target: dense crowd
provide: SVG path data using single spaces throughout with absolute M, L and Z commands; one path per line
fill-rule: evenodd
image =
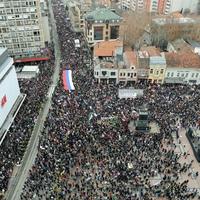
M 188 179 L 181 183 L 179 180 L 181 173 L 186 173 L 193 163 L 187 164 L 180 164 L 179 160 L 180 155 L 176 154 L 171 133 L 177 130 L 178 122 L 184 129 L 191 125 L 195 126 L 199 116 L 200 86 L 174 85 L 153 85 L 141 83 L 137 83 L 134 87 L 144 89 L 144 95 L 142 98 L 130 99 L 118 99 L 117 93 L 118 85 L 108 84 L 110 85 L 98 84 L 93 77 L 93 71 L 85 65 L 84 60 L 90 56 L 80 48 L 75 48 L 74 40 L 78 38 L 81 42 L 81 45 L 85 43 L 84 37 L 73 32 L 65 14 L 65 10 L 60 0 L 53 0 L 53 9 L 56 22 L 62 56 L 61 68 L 64 69 L 68 66 L 73 70 L 73 81 L 75 85 L 75 91 L 67 92 L 63 89 L 62 80 L 60 80 L 53 97 L 52 106 L 45 124 L 39 144 L 37 157 L 24 187 L 21 196 L 21 200 L 35 199 L 45 199 L 92 200 L 96 199 L 123 200 L 152 199 L 157 196 L 163 197 L 173 200 L 186 200 L 194 198 L 198 194 L 195 192 L 189 192 L 187 187 Z M 160 125 L 160 131 L 156 134 L 146 134 L 138 132 L 131 133 L 128 128 L 128 123 L 131 119 L 132 111 L 144 105 L 148 105 L 150 121 L 154 121 Z M 98 122 L 103 118 L 109 117 L 114 116 L 119 121 L 114 126 Z M 161 175 L 161 180 L 157 185 L 152 184 L 151 179 L 159 174 Z
M 47 93 L 53 71 L 54 65 L 54 54 L 50 46 L 49 51 L 50 61 L 44 62 L 39 63 L 39 70 L 39 74 L 35 78 L 27 79 L 19 79 L 19 84 L 21 93 L 27 95 L 23 103 L 21 108 L 18 113 L 4 140 L 1 145 L 0 158 L 0 192 L 2 196 L 7 189 L 9 181 L 13 171 L 15 165 L 20 165 L 23 156 L 30 138 L 32 132 L 38 115 L 43 103 L 44 103 L 45 97 Z M 34 64 L 38 64 L 38 63 L 31 63 Z

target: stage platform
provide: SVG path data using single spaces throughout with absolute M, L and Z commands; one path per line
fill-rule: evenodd
M 23 103 L 26 97 L 26 94 L 20 94 L 17 99 L 11 110 L 2 126 L 0 129 L 0 145 L 1 145 L 7 133 L 15 118 Z

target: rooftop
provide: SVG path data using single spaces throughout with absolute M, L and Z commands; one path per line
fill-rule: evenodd
M 150 65 L 166 65 L 166 60 L 164 56 L 153 56 L 155 57 L 150 57 Z
M 196 41 L 188 39 L 185 41 L 194 48 L 196 47 L 200 48 L 200 43 Z
M 146 46 L 148 47 L 143 47 L 142 46 L 141 51 L 146 51 L 147 52 L 149 57 L 158 56 L 160 56 L 160 49 L 159 49 L 154 46 Z
M 191 52 L 191 53 L 182 52 L 176 53 L 172 52 L 169 52 L 165 53 L 166 62 L 168 67 L 174 67 L 191 68 L 200 68 L 200 57 L 196 54 Z
M 133 65 L 136 66 L 137 62 L 137 57 L 135 52 L 131 50 L 128 50 L 124 52 L 125 59 L 126 59 L 129 64 L 129 65 Z
M 185 17 L 181 17 L 177 18 L 172 16 L 171 17 L 159 18 L 154 18 L 153 20 L 156 24 L 161 25 L 165 25 L 170 23 L 177 24 L 187 24 L 196 23 L 196 20 L 195 20 L 191 18 Z
M 6 48 L 2 47 L 0 47 L 0 57 L 6 50 Z
M 120 21 L 121 19 L 122 18 L 111 10 L 107 8 L 97 8 L 97 9 L 93 11 L 88 13 L 86 16 L 86 20 L 97 21 L 102 23 L 108 20 L 108 21 L 112 21 L 112 20 L 116 21 Z
M 107 69 L 116 68 L 116 67 L 115 63 L 111 62 L 107 62 L 109 61 L 105 62 L 107 61 L 103 62 L 102 62 L 98 65 L 96 67 L 102 68 L 106 69 L 105 68 Z
M 110 57 L 114 56 L 114 53 L 117 48 L 122 47 L 123 47 L 123 42 L 119 40 L 113 40 L 111 41 L 104 41 L 96 43 L 94 47 L 94 57 Z
M 176 52 L 180 51 L 184 52 L 182 51 L 186 52 L 190 52 L 188 53 L 192 52 L 190 45 L 183 40 L 184 39 L 179 39 L 175 40 L 171 42 L 170 42 L 174 48 Z

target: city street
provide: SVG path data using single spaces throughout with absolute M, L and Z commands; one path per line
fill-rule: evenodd
M 24 184 L 28 175 L 28 173 L 32 166 L 36 157 L 37 153 L 37 149 L 41 132 L 43 128 L 44 123 L 51 105 L 51 98 L 57 84 L 59 76 L 60 62 L 60 56 L 61 54 L 58 41 L 58 37 L 56 29 L 56 25 L 55 22 L 51 5 L 51 1 L 49 1 L 50 7 L 49 5 L 51 23 L 52 27 L 52 31 L 55 53 L 55 70 L 52 79 L 52 83 L 49 88 L 47 99 L 44 105 L 43 109 L 41 109 L 40 113 L 37 120 L 31 137 L 25 154 L 22 161 L 21 166 L 16 167 L 14 171 L 14 173 L 9 185 L 8 191 L 6 195 L 6 199 L 11 200 L 16 200 L 20 199 L 20 195 L 22 191 L 23 187 Z

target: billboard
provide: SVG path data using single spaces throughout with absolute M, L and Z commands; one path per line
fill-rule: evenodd
M 20 93 L 19 85 L 18 82 L 17 77 L 14 66 L 12 67 L 11 67 L 0 81 L 0 129 L 1 127 L 9 113 L 17 99 Z

